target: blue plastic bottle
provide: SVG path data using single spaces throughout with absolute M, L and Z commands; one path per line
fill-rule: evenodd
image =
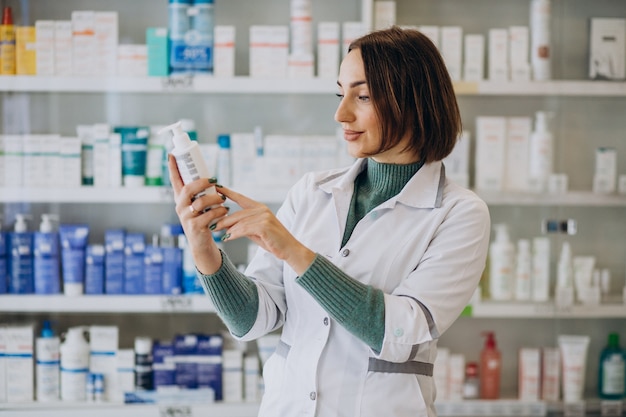
M 37 294 L 56 294 L 60 293 L 60 242 L 58 232 L 54 229 L 52 221 L 56 216 L 49 214 L 42 214 L 42 219 L 39 231 L 34 234 L 34 292 Z
M 192 49 L 194 57 L 192 67 L 194 72 L 209 73 L 213 73 L 213 54 L 214 12 L 214 0 L 194 0 L 193 5 L 193 11 L 191 17 L 191 38 L 192 45 L 189 45 Z
M 8 242 L 7 244 L 8 237 L 7 233 L 2 231 L 2 220 L 0 217 L 0 294 L 5 294 L 8 290 L 8 264 L 7 260 Z
M 600 355 L 598 387 L 598 396 L 603 399 L 616 400 L 622 399 L 625 394 L 626 372 L 624 353 L 619 344 L 619 335 L 616 333 L 610 333 L 608 336 L 608 344 L 602 351 Z
M 168 39 L 170 55 L 169 60 L 170 73 L 190 72 L 192 69 L 189 59 L 186 58 L 186 36 L 190 29 L 190 23 L 189 12 L 192 2 L 191 0 L 169 0 L 168 11 Z
M 22 214 L 16 214 L 16 221 L 14 231 L 9 234 L 10 255 L 9 266 L 9 277 L 8 292 L 12 294 L 32 294 L 34 290 L 33 257 L 33 233 L 27 230 L 26 215 Z

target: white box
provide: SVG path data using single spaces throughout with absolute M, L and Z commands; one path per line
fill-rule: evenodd
M 531 287 L 531 299 L 536 302 L 545 302 L 549 300 L 550 296 L 550 241 L 548 237 L 541 236 L 533 238 L 532 251 L 532 264 Z
M 313 38 L 312 15 L 312 0 L 290 0 L 290 53 L 297 55 L 303 54 L 308 55 L 313 53 Z
M 449 354 L 448 377 L 448 399 L 451 401 L 459 401 L 463 400 L 463 388 L 465 377 L 465 358 L 463 354 Z
M 94 125 L 94 156 L 94 178 L 93 185 L 96 187 L 110 187 L 110 176 L 109 172 L 110 162 L 110 145 L 109 141 L 110 135 L 110 126 L 107 124 L 102 123 Z
M 614 193 L 617 187 L 617 153 L 614 148 L 606 147 L 597 147 L 595 153 L 595 170 L 593 180 L 593 193 L 607 194 Z
M 531 78 L 531 73 L 529 61 L 529 30 L 528 26 L 513 26 L 509 28 L 509 57 L 510 79 L 513 81 L 529 81 Z
M 6 339 L 8 330 L 4 325 L 0 325 L 0 403 L 5 403 L 7 400 L 7 389 L 6 366 Z
M 73 74 L 73 37 L 72 22 L 69 20 L 56 20 L 54 23 L 55 30 L 54 35 L 54 75 L 69 75 Z
M 488 79 L 491 81 L 508 81 L 509 76 L 508 57 L 508 29 L 495 29 L 490 29 L 488 37 Z
M 440 30 L 439 26 L 429 25 L 423 25 L 419 26 L 419 28 L 420 33 L 421 32 L 429 38 L 438 49 L 440 49 Z
M 87 76 L 95 74 L 97 57 L 96 52 L 95 21 L 95 11 L 72 11 L 71 15 L 72 27 L 73 74 L 78 75 Z
M 622 80 L 626 78 L 626 19 L 622 18 L 592 18 L 590 25 L 590 54 L 589 75 L 591 79 Z
M 521 348 L 519 351 L 519 365 L 518 370 L 519 374 L 518 389 L 518 399 L 521 401 L 538 401 L 540 397 L 541 371 L 541 351 L 537 348 Z
M 257 160 L 257 152 L 254 133 L 231 133 L 230 137 L 232 161 L 232 183 L 234 189 L 255 187 L 258 183 Z
M 23 135 L 4 135 L 4 150 L 5 154 L 4 177 L 11 187 L 19 187 L 24 185 L 24 144 Z
M 23 186 L 34 188 L 44 186 L 43 171 L 43 164 L 44 158 L 42 150 L 43 146 L 43 135 L 27 134 L 22 136 L 23 140 Z
M 452 151 L 443 161 L 445 165 L 446 173 L 446 177 L 466 188 L 470 187 L 469 181 L 470 167 L 469 169 L 470 157 L 470 149 L 471 135 L 469 131 L 464 130 L 459 137 L 455 146 Z
M 374 3 L 374 30 L 379 30 L 388 28 L 396 24 L 396 1 L 391 1 L 375 0 Z
M 433 377 L 437 393 L 437 401 L 446 401 L 449 399 L 448 384 L 448 372 L 450 349 L 441 347 L 437 348 L 437 355 L 434 362 Z
M 41 186 L 58 186 L 56 180 L 59 174 L 60 168 L 60 159 L 59 155 L 60 149 L 60 135 L 56 134 L 49 134 L 45 135 L 40 135 L 40 146 L 42 153 L 42 165 L 41 169 L 42 173 Z
M 54 57 L 55 43 L 55 22 L 52 20 L 38 20 L 35 22 L 36 38 L 36 75 L 53 75 L 55 71 L 55 61 Z
M 6 369 L 6 387 L 7 393 L 6 398 L 8 403 L 25 402 L 32 402 L 34 398 L 34 331 L 32 326 L 9 326 L 5 328 L 6 344 L 6 357 L 5 361 Z
M 504 189 L 512 191 L 528 191 L 529 141 L 530 135 L 532 128 L 532 121 L 530 117 L 509 117 L 507 121 L 506 156 L 505 181 Z
M 117 133 L 111 133 L 109 137 L 109 187 L 122 187 L 123 183 L 122 166 L 121 134 Z
M 6 182 L 5 179 L 5 172 L 6 160 L 4 144 L 5 139 L 4 138 L 5 135 L 0 135 L 0 187 L 8 186 L 10 185 L 7 180 Z
M 338 22 L 319 22 L 318 27 L 317 40 L 318 44 L 317 49 L 317 76 L 323 78 L 336 79 L 339 69 L 340 47 L 339 48 L 340 32 L 340 27 Z
M 459 26 L 443 26 L 441 29 L 441 53 L 443 57 L 450 76 L 453 81 L 457 81 L 461 80 L 462 64 L 463 34 L 463 29 Z
M 288 78 L 295 79 L 308 79 L 314 77 L 314 58 L 313 54 L 291 54 L 288 58 L 288 71 L 287 69 Z
M 302 175 L 300 159 L 301 148 L 299 138 L 300 137 L 287 135 L 268 135 L 265 137 L 264 150 L 264 155 L 262 159 L 262 171 L 259 178 L 265 183 L 269 181 L 277 187 L 287 188 L 294 184 Z
M 299 137 L 300 148 L 301 174 L 308 172 L 332 169 L 337 167 L 337 142 L 334 136 L 307 135 Z
M 65 187 L 69 188 L 80 187 L 82 183 L 81 164 L 82 164 L 81 151 L 82 144 L 80 138 L 76 137 L 60 137 L 60 148 L 59 152 L 61 161 L 61 166 L 59 172 L 58 183 L 60 187 Z
M 463 79 L 466 81 L 482 81 L 484 77 L 485 41 L 484 35 L 478 34 L 469 34 L 465 36 L 464 45 L 464 64 Z
M 342 38 L 341 59 L 346 58 L 345 57 L 348 52 L 349 47 L 352 42 L 366 33 L 365 27 L 362 22 L 358 21 L 347 21 L 342 23 Z
M 223 356 L 223 377 L 222 381 L 223 385 L 223 402 L 241 403 L 243 399 L 243 352 L 238 350 L 224 350 L 222 354 Z
M 118 12 L 114 11 L 100 11 L 94 13 L 94 25 L 96 62 L 95 73 L 99 75 L 115 75 L 117 68 L 117 49 L 119 41 L 118 28 Z
M 557 402 L 560 398 L 560 361 L 560 352 L 559 348 L 553 347 L 547 347 L 542 349 L 542 373 L 541 387 L 542 392 L 541 397 L 542 401 Z
M 273 25 L 275 26 L 250 26 L 250 59 L 249 63 L 250 67 L 249 72 L 251 78 L 286 78 L 287 72 L 288 50 L 288 26 Z
M 148 58 L 147 48 L 147 44 L 125 44 L 123 45 L 118 45 L 117 50 L 117 74 L 121 76 L 136 77 L 143 77 L 148 75 L 148 66 L 147 62 Z
M 504 167 L 506 144 L 506 118 L 502 117 L 496 117 L 480 116 L 476 118 L 476 134 L 475 187 L 480 190 L 487 191 L 502 191 L 504 183 L 503 179 L 504 175 Z
M 269 50 L 270 48 L 268 66 L 269 74 L 267 74 L 269 77 L 282 79 L 286 77 L 287 73 L 289 36 L 289 30 L 288 26 L 275 25 L 273 26 L 269 26 Z
M 117 390 L 117 356 L 119 332 L 117 326 L 100 326 L 92 325 L 89 329 L 90 343 L 90 352 L 89 371 L 92 373 L 99 373 L 104 375 L 104 393 L 103 398 L 105 401 L 114 397 Z
M 235 73 L 235 37 L 236 35 L 235 26 L 229 25 L 216 25 L 214 29 L 214 76 L 219 77 L 234 77 Z

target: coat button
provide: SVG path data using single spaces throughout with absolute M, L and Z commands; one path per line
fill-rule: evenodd
M 324 325 L 328 326 L 329 322 L 328 316 L 327 318 L 326 316 L 323 320 Z
M 310 399 L 314 401 L 316 398 L 316 392 L 311 392 L 310 395 Z
M 404 330 L 401 328 L 396 328 L 394 331 L 394 335 L 398 337 L 400 337 L 404 334 Z
M 343 249 L 341 253 L 342 258 L 343 257 L 347 257 L 350 253 L 350 250 L 348 249 Z

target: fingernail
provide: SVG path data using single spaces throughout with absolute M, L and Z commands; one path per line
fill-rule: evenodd
M 219 184 L 215 184 L 216 187 L 220 188 L 224 187 L 223 186 Z
M 226 241 L 229 237 L 230 239 L 231 234 L 227 233 L 223 235 L 221 239 L 221 241 Z
M 217 182 L 217 178 L 215 177 L 211 177 L 213 178 L 209 178 L 209 180 L 208 180 L 210 184 L 216 184 Z
M 227 211 L 228 211 L 232 208 L 230 206 L 224 206 Z
M 224 202 L 227 198 L 225 195 L 221 195 L 222 200 L 224 200 Z
M 216 223 L 212 224 L 209 226 L 210 231 L 211 230 L 214 230 L 216 227 Z

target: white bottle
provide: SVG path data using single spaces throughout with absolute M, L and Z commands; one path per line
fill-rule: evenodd
M 62 401 L 81 402 L 86 401 L 87 378 L 89 369 L 89 344 L 83 335 L 87 327 L 79 326 L 69 328 L 64 341 L 61 345 L 60 349 L 61 361 L 61 397 Z
M 494 224 L 495 236 L 495 240 L 491 243 L 489 256 L 490 258 L 490 278 L 489 283 L 491 300 L 511 300 L 513 297 L 513 269 L 515 249 L 509 238 L 508 231 L 506 224 Z
M 230 135 L 226 134 L 222 134 L 218 136 L 218 144 L 217 167 L 217 177 L 221 184 L 227 186 L 231 186 L 231 154 Z
M 54 335 L 49 322 L 45 321 L 40 337 L 36 339 L 36 400 L 40 402 L 58 401 L 60 398 L 60 339 Z
M 530 300 L 531 296 L 531 282 L 532 262 L 530 246 L 530 241 L 526 239 L 520 239 L 517 243 L 517 255 L 515 273 L 515 299 L 523 301 Z
M 559 260 L 557 266 L 557 288 L 564 289 L 573 288 L 574 284 L 573 278 L 573 274 L 572 257 L 571 248 L 569 242 L 565 241 L 562 247 Z
M 542 192 L 546 190 L 549 176 L 553 173 L 553 163 L 554 145 L 553 136 L 547 127 L 548 122 L 549 112 L 536 112 L 535 128 L 530 137 L 529 150 L 529 190 L 536 192 Z
M 551 30 L 550 26 L 551 14 L 551 0 L 532 0 L 530 7 L 531 54 L 531 63 L 534 80 L 548 80 L 552 79 L 551 62 Z
M 161 130 L 171 130 L 173 135 L 172 139 L 174 147 L 171 153 L 175 158 L 179 172 L 185 185 L 195 180 L 202 178 L 209 178 L 210 174 L 197 142 L 191 140 L 189 136 L 183 129 L 181 120 L 171 125 L 165 127 Z M 196 197 L 210 193 L 216 193 L 215 186 L 210 186 L 203 192 L 199 193 Z

